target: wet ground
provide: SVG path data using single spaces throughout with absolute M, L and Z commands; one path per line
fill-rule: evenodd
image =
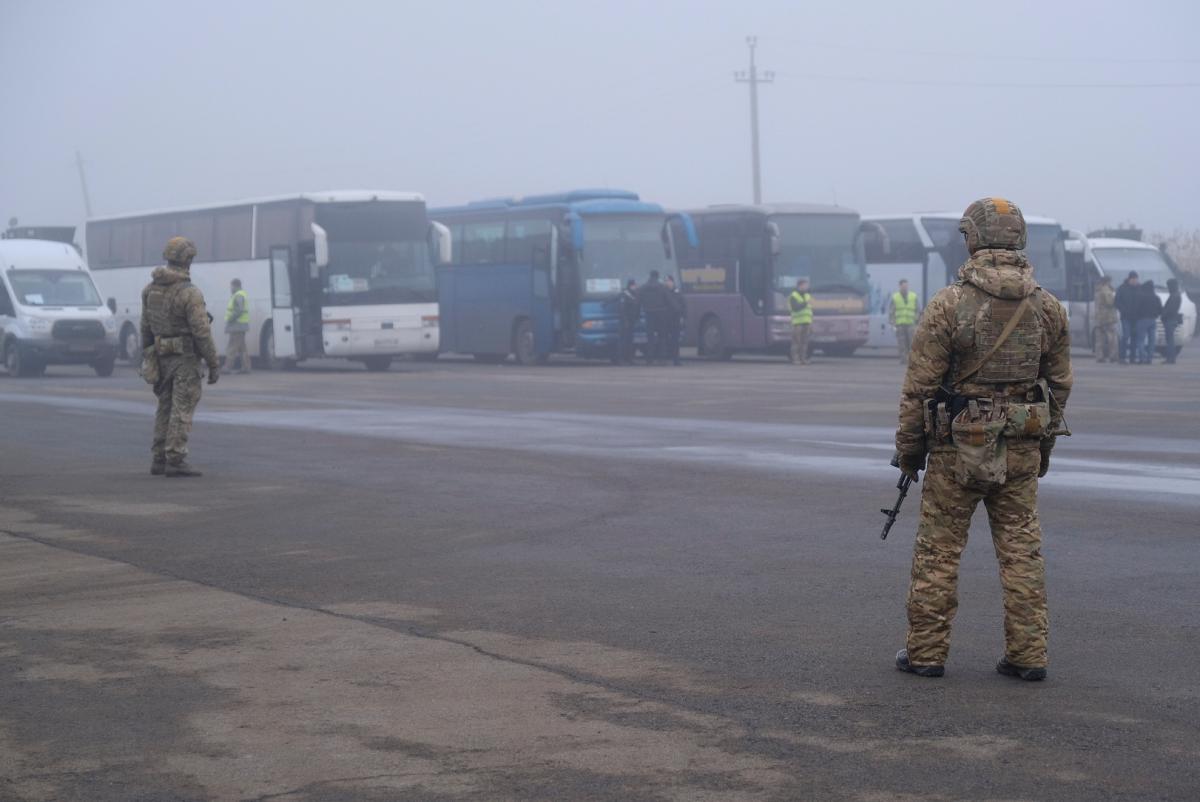
M 569 362 L 531 369 L 454 360 L 398 364 L 382 375 L 334 361 L 287 372 L 226 377 L 204 395 L 193 438 L 193 461 L 207 470 L 203 479 L 169 481 L 148 476 L 150 392 L 126 366 L 109 380 L 67 367 L 38 380 L 0 379 L 0 800 L 698 799 L 999 800 L 1195 799 L 1200 769 L 1200 358 L 1171 367 L 1100 366 L 1081 358 L 1068 420 L 1076 436 L 1061 441 L 1041 497 L 1051 603 L 1051 678 L 1037 686 L 994 674 L 1002 643 L 999 583 L 982 512 L 968 545 L 948 676 L 931 682 L 895 672 L 917 499 L 911 499 L 887 543 L 877 537 L 896 476 L 887 466 L 901 368 L 888 358 L 820 359 L 805 369 L 770 360 L 633 369 Z

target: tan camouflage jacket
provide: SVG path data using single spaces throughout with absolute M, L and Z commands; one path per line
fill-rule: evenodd
M 170 337 L 190 334 L 193 340 L 194 352 L 209 365 L 210 369 L 217 370 L 218 363 L 217 349 L 211 333 L 210 322 L 202 292 L 190 282 L 189 270 L 168 265 L 156 268 L 152 274 L 152 281 L 142 291 L 142 312 L 140 326 L 143 348 L 153 344 L 156 337 Z
M 1116 293 L 1113 287 L 1101 284 L 1096 287 L 1094 299 L 1095 305 L 1095 321 L 1097 325 L 1104 326 L 1116 324 L 1119 320 L 1115 304 Z
M 959 280 L 938 292 L 929 303 L 917 327 L 901 393 L 895 448 L 903 454 L 921 454 L 928 450 L 925 431 L 925 406 L 943 383 L 956 394 L 976 398 L 993 397 L 999 385 L 980 381 L 979 374 L 959 382 L 955 377 L 964 375 L 987 352 L 976 335 L 977 313 L 990 298 L 1014 302 L 1030 295 L 1040 328 L 1040 345 L 1035 341 L 1029 344 L 1038 360 L 1035 377 L 1045 379 L 1056 402 L 1051 428 L 1057 428 L 1073 382 L 1067 314 L 1057 299 L 1035 283 L 1029 261 L 1017 251 L 984 249 L 977 251 L 959 271 Z M 1032 391 L 1036 378 L 1005 384 L 1011 398 Z

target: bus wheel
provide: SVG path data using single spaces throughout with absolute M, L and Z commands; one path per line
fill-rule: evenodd
M 700 338 L 700 351 L 706 359 L 724 361 L 731 358 L 732 354 L 725 345 L 723 330 L 719 320 L 715 318 L 709 318 L 702 324 Z
M 123 331 L 122 338 L 122 348 L 125 357 L 131 364 L 140 365 L 142 353 L 141 339 L 137 330 L 131 325 L 127 325 Z
M 518 363 L 522 365 L 531 365 L 536 363 L 537 359 L 532 323 L 527 319 L 522 319 L 516 325 L 513 338 L 513 352 Z
M 368 356 L 363 359 L 364 364 L 367 370 L 373 372 L 380 372 L 385 371 L 389 368 L 393 358 L 390 356 L 372 355 L 374 356 Z

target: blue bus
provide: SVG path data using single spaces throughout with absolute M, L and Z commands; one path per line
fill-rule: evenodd
M 640 201 L 638 194 L 624 190 L 586 189 L 561 193 L 477 201 L 463 206 L 431 209 L 430 216 L 450 229 L 452 262 L 437 269 L 441 352 L 472 354 L 480 361 L 501 362 L 511 353 L 520 364 L 544 363 L 553 353 L 571 353 L 584 358 L 617 359 L 618 321 L 617 298 L 628 278 L 643 283 L 653 269 L 664 276 L 676 274 L 674 238 L 680 231 L 694 244 L 695 231 L 687 215 L 669 214 L 659 205 Z

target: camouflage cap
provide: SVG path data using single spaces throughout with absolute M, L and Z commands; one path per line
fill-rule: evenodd
M 1026 225 L 1022 212 L 1016 204 L 1002 198 L 990 197 L 975 201 L 966 209 L 959 225 L 959 231 L 965 235 L 968 251 L 972 254 L 981 249 L 990 248 L 1013 250 L 1023 250 L 1026 246 Z
M 196 246 L 191 240 L 183 237 L 176 236 L 171 238 L 167 243 L 163 252 L 163 258 L 170 264 L 189 266 L 197 254 Z

